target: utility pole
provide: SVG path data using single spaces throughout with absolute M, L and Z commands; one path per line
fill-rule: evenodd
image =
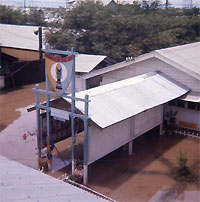
M 36 35 L 39 35 L 39 57 L 41 61 L 43 58 L 42 45 L 42 27 L 39 27 L 38 30 L 34 31 L 35 36 Z
M 170 1 L 166 0 L 166 6 L 165 4 L 166 11 L 168 8 L 168 6 L 169 2 Z
M 24 9 L 26 9 L 26 0 L 24 0 Z
M 42 47 L 42 27 L 39 27 L 39 50 L 40 60 L 44 59 L 43 58 Z

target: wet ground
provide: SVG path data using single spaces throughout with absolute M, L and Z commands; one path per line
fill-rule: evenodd
M 199 140 L 176 135 L 174 136 L 159 136 L 157 129 L 134 140 L 133 145 L 133 155 L 129 157 L 126 145 L 89 166 L 89 186 L 96 191 L 101 193 L 118 201 L 149 201 L 158 194 L 163 192 L 161 201 L 173 201 L 168 198 L 169 193 L 182 192 L 183 190 L 192 191 L 200 190 L 199 184 L 180 184 L 173 180 L 170 174 L 171 170 L 176 164 L 176 158 L 178 153 L 181 149 L 189 154 L 189 166 L 195 166 L 198 173 L 200 170 L 198 165 L 200 158 L 200 144 Z M 33 168 L 37 168 L 37 153 L 36 136 L 29 135 L 26 140 L 23 140 L 23 134 L 29 132 L 33 133 L 36 129 L 35 111 L 28 113 L 26 109 L 31 105 L 35 103 L 35 95 L 32 89 L 35 85 L 29 85 L 13 90 L 1 91 L 0 96 L 0 122 L 1 126 L 0 135 L 0 155 L 13 159 Z M 70 158 L 70 148 L 71 140 L 69 139 L 55 145 L 64 158 Z M 65 172 L 70 173 L 69 167 L 52 174 L 56 177 L 60 177 Z M 195 202 L 199 196 L 190 200 L 191 202 Z M 44 82 L 40 85 L 44 88 Z M 55 153 L 56 158 L 60 156 Z
M 194 184 L 181 185 L 171 178 L 171 170 L 176 164 L 176 158 L 178 153 L 181 149 L 189 154 L 189 166 L 197 166 L 197 164 L 200 159 L 200 154 L 199 141 L 191 138 L 184 138 L 181 136 L 163 136 L 161 137 L 155 133 L 151 133 L 142 136 L 134 141 L 133 146 L 133 155 L 128 157 L 128 150 L 121 148 L 104 158 L 91 165 L 89 170 L 90 174 L 89 179 L 89 184 L 91 188 L 118 201 L 149 201 L 157 192 L 162 191 L 168 192 L 170 190 L 178 192 L 180 190 L 200 190 L 200 187 L 198 183 Z

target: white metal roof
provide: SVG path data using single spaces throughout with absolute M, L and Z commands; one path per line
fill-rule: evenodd
M 8 24 L 0 24 L 0 46 L 5 47 L 12 48 L 16 48 L 20 49 L 38 51 L 39 49 L 39 36 L 34 34 L 34 31 L 38 30 L 38 27 L 36 26 L 13 25 Z M 87 73 L 91 71 L 102 61 L 107 57 L 104 55 L 93 55 L 83 54 L 79 54 L 77 55 L 76 56 L 76 72 Z
M 76 56 L 76 72 L 80 72 L 87 73 L 91 71 L 102 61 L 107 57 L 103 55 L 93 55 L 83 54 L 79 54 L 77 55 Z
M 192 92 L 189 92 L 185 95 L 182 97 L 180 98 L 183 100 L 187 101 L 200 103 L 200 92 L 190 91 Z
M 200 80 L 200 42 L 196 42 L 198 43 L 193 43 L 180 46 L 173 47 L 164 49 L 156 50 L 155 53 L 155 57 L 157 57 L 165 62 L 170 64 L 176 68 Z
M 89 116 L 96 124 L 102 128 L 104 128 L 121 121 L 140 113 L 144 111 L 162 104 L 181 96 L 190 90 L 188 88 L 178 83 L 170 78 L 159 72 L 152 72 L 150 73 L 124 80 L 101 86 L 80 92 L 76 93 L 76 97 L 84 98 L 85 94 L 88 94 L 91 101 L 89 104 Z M 84 106 L 83 102 L 77 101 L 76 106 L 80 111 L 84 113 Z
M 37 202 L 60 202 L 71 201 L 71 202 L 75 201 L 79 202 L 84 201 L 84 202 L 89 201 L 93 202 L 94 201 L 106 201 L 106 200 L 74 186 L 52 177 L 41 172 L 25 166 L 17 162 L 8 159 L 4 157 L 0 156 L 0 202 L 13 201 L 19 201 L 28 202 L 32 201 Z
M 39 48 L 39 41 L 38 36 L 34 34 L 34 31 L 38 30 L 38 27 L 36 26 L 30 26 L 18 25 L 0 24 L 0 46 L 6 47 L 23 49 L 32 50 L 38 50 Z
M 195 42 L 197 43 L 192 43 L 184 45 L 157 50 L 151 52 L 146 54 L 144 54 L 130 61 L 127 61 L 115 64 L 99 70 L 94 71 L 89 74 L 85 75 L 85 79 L 86 79 L 109 72 L 126 67 L 145 60 L 150 58 L 154 58 L 154 57 L 159 59 L 184 72 L 190 75 L 195 78 L 199 79 L 200 81 L 200 42 Z

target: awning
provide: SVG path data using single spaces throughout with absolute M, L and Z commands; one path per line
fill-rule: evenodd
M 193 102 L 199 103 L 200 101 L 200 92 L 196 92 L 192 91 L 190 92 L 189 92 L 185 95 L 182 97 L 181 96 L 181 100 Z

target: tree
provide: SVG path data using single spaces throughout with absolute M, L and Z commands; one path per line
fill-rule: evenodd
M 27 18 L 28 24 L 39 26 L 45 26 L 48 24 L 45 22 L 45 18 L 44 11 L 42 9 L 32 8 L 30 8 L 30 10 L 28 14 L 27 13 Z
M 0 23 L 9 24 L 26 24 L 26 17 L 22 11 L 18 9 L 15 10 L 9 7 L 4 6 L 0 6 Z
M 141 54 L 149 52 L 153 50 L 192 42 L 199 41 L 200 17 L 197 10 L 194 9 L 189 12 L 181 9 L 169 8 L 167 10 L 161 9 L 158 0 L 152 3 L 136 4 L 129 5 L 117 4 L 114 6 L 105 6 L 98 2 L 89 1 L 85 2 L 82 2 L 70 10 L 62 13 L 63 20 L 60 20 L 60 27 L 58 26 L 49 29 L 49 33 L 46 34 L 46 40 L 53 48 L 60 49 L 70 49 L 73 45 L 79 53 L 99 54 L 103 54 L 114 58 L 119 61 L 123 60 L 127 57 L 131 56 L 135 57 Z

